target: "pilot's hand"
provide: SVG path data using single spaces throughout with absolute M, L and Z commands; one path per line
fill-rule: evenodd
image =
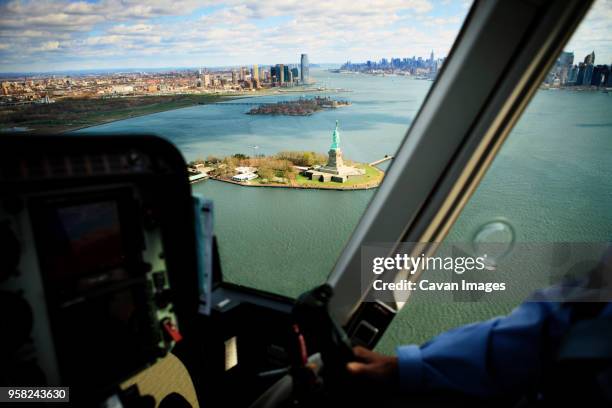
M 356 357 L 357 361 L 351 362 L 347 364 L 347 369 L 349 373 L 356 377 L 390 385 L 398 381 L 398 361 L 397 357 L 384 355 L 367 349 L 357 345 L 353 350 Z

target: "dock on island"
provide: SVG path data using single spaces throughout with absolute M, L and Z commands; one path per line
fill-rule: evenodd
M 193 184 L 204 180 L 209 178 L 210 177 L 206 174 L 201 173 L 197 174 L 194 174 L 189 176 L 189 180 L 190 184 Z
M 395 157 L 393 156 L 385 155 L 385 157 L 383 158 L 370 163 L 368 164 L 371 166 L 376 166 L 382 163 L 393 159 Z

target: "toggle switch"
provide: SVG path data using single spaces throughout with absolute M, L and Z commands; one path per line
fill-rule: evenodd
M 176 343 L 182 340 L 182 336 L 178 329 L 178 327 L 173 323 L 171 319 L 168 318 L 161 321 L 162 325 L 166 338 L 175 342 Z

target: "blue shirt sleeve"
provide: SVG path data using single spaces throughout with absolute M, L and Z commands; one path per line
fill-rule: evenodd
M 559 340 L 569 326 L 570 314 L 569 310 L 554 302 L 526 302 L 521 305 L 508 316 L 468 325 L 443 333 L 421 346 L 412 345 L 402 346 L 397 349 L 401 390 L 407 391 L 456 391 L 480 397 L 489 397 L 511 395 L 536 381 L 541 369 L 543 348 L 552 341 Z

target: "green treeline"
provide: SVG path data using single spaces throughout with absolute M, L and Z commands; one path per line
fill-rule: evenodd
M 283 179 L 287 182 L 295 180 L 298 173 L 294 166 L 299 166 L 310 167 L 319 164 L 324 164 L 327 160 L 327 156 L 323 154 L 310 151 L 283 151 L 271 156 L 258 155 L 251 157 L 242 153 L 237 153 L 231 156 L 222 158 L 214 156 L 209 156 L 205 159 L 197 159 L 189 163 L 191 167 L 197 164 L 204 164 L 215 169 L 210 174 L 222 177 L 230 177 L 236 174 L 236 167 L 255 167 L 258 169 L 257 173 L 262 180 Z

